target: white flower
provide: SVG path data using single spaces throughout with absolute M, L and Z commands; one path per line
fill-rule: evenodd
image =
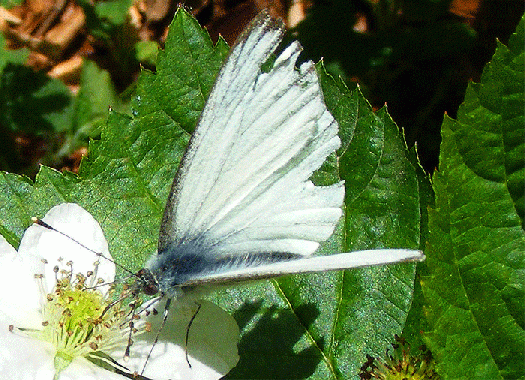
M 76 204 L 62 204 L 51 209 L 42 220 L 78 242 L 38 225 L 31 226 L 24 234 L 18 252 L 0 235 L 0 370 L 3 378 L 14 380 L 122 379 L 130 378 L 112 370 L 116 365 L 123 374 L 141 373 L 162 320 L 163 305 L 158 315 L 144 313 L 135 323 L 138 332 L 132 334 L 133 343 L 128 361 L 123 360 L 129 337 L 129 307 L 119 302 L 102 312 L 115 298 L 108 285 L 89 289 L 102 279 L 104 283 L 113 283 L 115 275 L 115 266 L 111 261 L 98 256 L 96 251 L 111 259 L 106 241 L 99 225 L 89 213 Z M 210 302 L 203 302 L 190 330 L 188 348 L 190 367 L 186 361 L 185 338 L 187 326 L 197 307 L 195 303 L 191 301 L 172 304 L 167 322 L 145 368 L 144 376 L 153 379 L 218 379 L 229 371 L 237 362 L 238 327 L 231 316 Z M 101 354 L 107 359 L 95 363 L 92 358 Z

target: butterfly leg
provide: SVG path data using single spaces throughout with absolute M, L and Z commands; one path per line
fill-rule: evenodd
M 195 319 L 197 315 L 201 308 L 202 304 L 198 303 L 197 304 L 197 308 L 195 312 L 191 318 L 189 322 L 186 330 L 185 343 L 185 350 L 186 360 L 190 368 L 191 368 L 191 363 L 189 362 L 188 351 L 188 347 L 189 333 L 191 326 Z
M 169 309 L 171 304 L 172 299 L 168 298 L 165 305 L 164 309 L 162 322 L 160 327 L 158 330 L 153 343 L 147 357 L 141 372 L 141 376 L 144 373 L 145 369 L 153 350 L 157 343 L 161 333 L 164 327 L 169 313 Z

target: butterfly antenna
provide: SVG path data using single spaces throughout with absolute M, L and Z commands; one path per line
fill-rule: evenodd
M 116 262 L 112 259 L 103 255 L 101 252 L 98 252 L 88 247 L 72 237 L 63 232 L 56 229 L 40 219 L 35 217 L 31 217 L 33 223 L 55 232 L 69 239 L 82 247 L 87 250 L 97 255 L 98 256 L 103 258 L 114 264 L 134 277 L 138 277 L 137 275 L 128 269 L 121 265 Z
M 196 304 L 198 305 L 197 309 L 193 315 L 189 322 L 186 330 L 185 341 L 185 352 L 186 360 L 190 368 L 192 367 L 188 356 L 188 350 L 189 332 L 191 327 L 195 319 L 201 308 L 202 304 L 198 303 Z
M 169 309 L 171 304 L 172 298 L 168 298 L 165 305 L 164 309 L 162 322 L 161 325 L 156 334 L 155 339 L 147 356 L 146 360 L 144 364 L 141 372 L 141 376 L 142 376 L 145 370 L 147 364 L 152 354 L 153 350 L 157 343 L 161 333 L 165 325 L 169 313 Z

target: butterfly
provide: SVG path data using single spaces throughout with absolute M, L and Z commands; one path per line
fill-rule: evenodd
M 321 243 L 331 236 L 341 217 L 345 191 L 344 180 L 328 186 L 316 186 L 311 180 L 312 175 L 341 145 L 338 133 L 338 124 L 326 107 L 314 65 L 309 61 L 295 67 L 302 47 L 294 41 L 273 59 L 273 55 L 284 35 L 284 24 L 262 11 L 236 41 L 218 75 L 172 184 L 161 223 L 157 251 L 136 274 L 136 282 L 132 289 L 134 296 L 143 293 L 159 299 L 167 297 L 164 322 L 172 300 L 211 289 L 249 281 L 267 279 L 289 274 L 319 272 L 411 261 L 424 260 L 422 251 L 407 249 L 375 249 L 322 256 L 313 254 Z M 131 346 L 131 327 L 127 355 Z
M 326 107 L 314 65 L 310 60 L 296 69 L 296 62 L 301 50 L 299 42 L 293 42 L 276 58 L 270 71 L 262 70 L 284 36 L 284 25 L 263 10 L 237 40 L 219 73 L 188 146 L 172 185 L 161 224 L 157 251 L 139 273 L 141 290 L 150 295 L 161 294 L 173 299 L 200 288 L 268 278 L 294 273 L 320 272 L 424 259 L 418 250 L 398 249 L 369 250 L 324 256 L 311 256 L 322 242 L 330 237 L 341 216 L 345 190 L 343 180 L 330 186 L 315 186 L 309 178 L 340 145 L 337 123 Z

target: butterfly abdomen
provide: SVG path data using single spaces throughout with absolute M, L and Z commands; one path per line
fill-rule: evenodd
M 159 290 L 166 294 L 174 294 L 178 293 L 178 289 L 184 291 L 181 287 L 185 284 L 191 284 L 197 279 L 202 279 L 215 274 L 228 271 L 234 268 L 250 267 L 294 259 L 301 256 L 291 253 L 273 252 L 252 252 L 248 254 L 236 254 L 232 251 L 232 255 L 218 255 L 212 246 L 194 241 L 180 244 L 172 244 L 168 246 L 166 250 L 160 252 L 151 258 L 146 265 L 158 282 Z

